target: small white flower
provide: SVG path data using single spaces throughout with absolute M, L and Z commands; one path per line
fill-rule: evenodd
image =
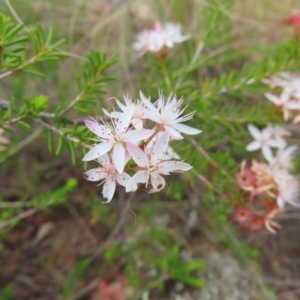
M 274 157 L 272 158 L 271 163 L 273 165 L 286 169 L 292 169 L 293 165 L 293 164 L 292 160 L 295 155 L 296 150 L 297 152 L 298 147 L 293 145 L 294 146 L 290 146 L 283 149 L 279 149 Z
M 136 40 L 133 44 L 133 48 L 137 51 L 143 54 L 147 51 L 153 52 L 157 52 L 161 51 L 165 47 L 172 48 L 175 44 L 180 43 L 190 38 L 190 36 L 186 35 L 182 35 L 180 25 L 176 25 L 171 23 L 167 23 L 163 28 L 160 23 L 156 22 L 154 30 L 145 30 L 141 32 L 141 33 L 137 35 Z
M 261 149 L 264 156 L 266 160 L 270 162 L 271 161 L 273 156 L 270 147 L 278 148 L 282 148 L 286 146 L 286 142 L 284 139 L 280 138 L 274 139 L 273 136 L 273 130 L 272 126 L 269 125 L 261 131 L 258 129 L 253 125 L 249 124 L 248 129 L 251 134 L 254 138 L 255 140 L 249 144 L 247 145 L 246 150 L 249 151 L 254 151 L 260 149 Z
M 155 132 L 147 129 L 139 130 L 128 130 L 131 123 L 131 119 L 133 114 L 133 107 L 129 107 L 129 109 L 124 112 L 116 122 L 112 121 L 112 126 L 107 125 L 109 124 L 102 125 L 92 121 L 86 120 L 85 121 L 86 126 L 99 137 L 101 143 L 95 146 L 84 156 L 83 161 L 89 161 L 95 159 L 100 156 L 104 155 L 112 149 L 112 159 L 117 170 L 120 174 L 123 172 L 126 161 L 126 142 L 131 142 L 135 143 L 148 138 Z
M 299 180 L 295 177 L 288 173 L 289 172 L 283 169 L 279 168 L 278 169 L 274 169 L 274 179 L 278 186 L 277 204 L 279 208 L 284 208 L 285 204 L 289 203 L 290 204 L 295 206 L 300 207 L 299 198 L 300 189 Z
M 183 98 L 177 100 L 176 96 L 170 95 L 165 103 L 162 93 L 160 93 L 160 97 L 155 105 L 140 92 L 141 99 L 147 109 L 145 111 L 146 116 L 151 120 L 157 123 L 158 129 L 163 131 L 167 131 L 173 139 L 179 140 L 183 138 L 180 132 L 187 134 L 193 135 L 201 133 L 201 130 L 194 128 L 188 126 L 180 123 L 190 120 L 194 116 L 195 112 L 193 112 L 183 115 L 186 107 L 182 109 L 181 106 L 183 102 Z
M 90 181 L 103 181 L 99 184 L 104 184 L 102 193 L 103 197 L 107 199 L 106 203 L 111 201 L 115 191 L 116 187 L 116 182 L 125 187 L 130 179 L 131 178 L 127 173 L 123 172 L 120 175 L 117 171 L 114 164 L 113 164 L 109 155 L 105 154 L 95 160 L 100 163 L 101 167 L 96 168 L 89 170 L 85 173 L 86 179 Z
M 290 119 L 292 115 L 291 111 L 300 109 L 300 102 L 294 101 L 292 98 L 292 94 L 290 89 L 286 90 L 285 88 L 280 95 L 281 96 L 277 96 L 269 93 L 265 94 L 266 98 L 274 104 L 282 109 L 284 118 L 285 122 L 286 121 Z
M 142 150 L 136 145 L 132 143 L 128 142 L 127 144 L 127 148 L 130 154 L 135 162 L 141 169 L 135 174 L 132 177 L 128 182 L 126 188 L 126 192 L 135 191 L 137 190 L 137 183 L 146 183 L 146 188 L 150 179 L 153 189 L 150 190 L 150 193 L 157 192 L 164 188 L 166 184 L 164 178 L 160 175 L 168 175 L 172 172 L 179 171 L 188 171 L 193 167 L 188 164 L 183 162 L 173 161 L 164 161 L 170 139 L 169 133 L 165 132 L 158 139 L 151 150 L 146 153 Z

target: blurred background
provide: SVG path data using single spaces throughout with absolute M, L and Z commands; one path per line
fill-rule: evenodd
M 77 150 L 78 162 L 73 164 L 69 151 L 65 150 L 58 156 L 48 151 L 47 139 L 43 138 L 41 129 L 33 127 L 28 131 L 18 128 L 4 135 L 13 144 L 0 161 L 0 300 L 62 299 L 123 300 L 136 299 L 171 300 L 267 300 L 271 299 L 290 300 L 300 299 L 300 241 L 299 236 L 300 212 L 295 211 L 280 218 L 281 229 L 275 235 L 265 230 L 241 231 L 231 221 L 231 206 L 220 195 L 210 200 L 204 183 L 195 175 L 173 176 L 163 193 L 151 195 L 140 193 L 129 201 L 123 190 L 118 190 L 112 202 L 106 205 L 102 205 L 101 188 L 84 179 L 81 152 Z M 196 47 L 204 41 L 205 66 L 199 76 L 214 78 L 223 71 L 239 70 L 243 64 L 251 64 L 265 55 L 274 44 L 282 42 L 291 36 L 290 28 L 282 26 L 282 20 L 295 10 L 300 9 L 299 1 L 253 0 L 234 1 L 176 0 L 172 1 L 98 0 L 1 0 L 0 12 L 11 17 L 12 21 L 25 23 L 25 30 L 29 30 L 39 22 L 45 31 L 54 28 L 54 40 L 66 39 L 61 47 L 71 55 L 60 62 L 41 63 L 38 69 L 47 74 L 46 78 L 33 77 L 20 73 L 0 82 L 0 99 L 21 99 L 30 97 L 31 93 L 49 95 L 49 111 L 54 111 L 62 103 L 66 103 L 76 96 L 77 90 L 75 79 L 90 49 L 106 52 L 108 56 L 116 55 L 119 61 L 106 72 L 118 79 L 107 84 L 107 94 L 99 96 L 99 104 L 86 110 L 70 111 L 68 117 L 73 118 L 96 114 L 111 95 L 121 99 L 124 94 L 137 95 L 140 88 L 150 94 L 157 94 L 156 77 L 152 70 L 147 74 L 152 59 L 147 56 L 142 59 L 133 52 L 132 45 L 136 35 L 143 29 L 152 27 L 155 21 L 179 23 L 183 26 L 183 32 L 191 35 Z M 220 128 L 211 129 L 204 124 L 200 129 L 207 132 L 203 139 L 215 139 L 223 133 Z M 209 181 L 217 165 L 207 163 L 205 167 L 205 177 Z M 182 51 L 189 51 L 189 45 L 171 53 L 174 64 Z M 184 148 L 178 151 L 187 159 L 196 148 L 190 148 L 188 153 Z M 185 87 L 177 91 L 178 95 L 185 94 Z M 239 139 L 239 133 L 233 133 L 232 138 Z M 228 182 L 224 182 L 225 189 L 230 189 Z M 256 103 L 256 96 L 248 95 Z M 202 163 L 195 158 L 194 165 Z M 201 138 L 195 137 L 196 141 L 201 143 Z M 225 101 L 235 101 L 229 97 Z M 225 34 L 230 30 L 230 37 Z

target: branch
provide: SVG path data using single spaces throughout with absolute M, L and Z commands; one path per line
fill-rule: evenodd
M 89 149 L 93 147 L 89 145 L 72 136 L 68 134 L 67 135 L 62 131 L 46 122 L 41 119 L 35 119 L 34 122 L 40 125 L 46 129 L 55 133 L 56 134 L 61 136 L 68 140 L 78 144 L 85 148 Z

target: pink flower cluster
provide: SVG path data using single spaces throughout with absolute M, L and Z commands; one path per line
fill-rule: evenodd
M 100 296 L 99 300 L 128 300 L 132 297 L 133 293 L 133 291 L 128 282 L 126 278 L 120 278 L 114 282 L 109 284 L 105 281 L 101 281 L 98 286 L 97 291 L 98 289 L 98 295 Z
M 293 123 L 298 124 L 300 123 L 300 76 L 286 72 L 282 72 L 268 79 L 266 79 L 263 81 L 271 87 L 275 93 L 269 93 L 265 94 L 266 98 L 282 111 L 283 115 L 284 121 L 293 121 Z
M 97 168 L 91 169 L 85 173 L 87 180 L 103 182 L 103 196 L 109 203 L 112 199 L 116 188 L 117 183 L 125 187 L 126 192 L 136 191 L 139 184 L 143 184 L 146 189 L 150 183 L 152 187 L 149 192 L 152 193 L 157 192 L 164 188 L 166 184 L 164 177 L 161 175 L 168 175 L 172 172 L 185 171 L 189 170 L 193 167 L 182 161 L 178 161 L 179 157 L 172 149 L 169 144 L 171 140 L 179 140 L 183 139 L 182 133 L 194 135 L 200 133 L 201 131 L 183 124 L 182 123 L 189 120 L 193 117 L 194 112 L 183 115 L 186 107 L 182 108 L 183 99 L 177 99 L 175 95 L 170 95 L 166 100 L 161 92 L 159 98 L 153 103 L 140 92 L 140 99 L 133 101 L 129 97 L 125 97 L 125 104 L 116 99 L 120 111 L 113 111 L 110 113 L 104 109 L 103 110 L 110 122 L 104 121 L 100 124 L 93 120 L 85 120 L 86 126 L 97 136 L 96 143 L 92 149 L 84 156 L 83 160 L 88 161 L 95 160 L 101 165 Z M 150 123 L 155 124 L 150 130 L 149 128 Z
M 274 228 L 279 228 L 279 226 L 273 219 L 278 213 L 282 212 L 286 205 L 289 204 L 296 206 L 300 206 L 299 200 L 300 190 L 300 186 L 299 179 L 292 174 L 293 164 L 292 160 L 297 150 L 297 146 L 287 146 L 284 136 L 291 136 L 289 132 L 280 127 L 274 127 L 270 124 L 261 131 L 252 125 L 247 126 L 255 140 L 246 147 L 247 151 L 252 151 L 260 149 L 266 161 L 258 161 L 254 160 L 250 163 L 242 162 L 240 171 L 236 175 L 236 183 L 244 193 L 241 198 L 246 199 L 246 206 L 236 206 L 233 216 L 233 219 L 239 223 L 241 227 L 254 230 L 264 227 L 275 234 Z M 278 149 L 275 155 L 270 147 Z

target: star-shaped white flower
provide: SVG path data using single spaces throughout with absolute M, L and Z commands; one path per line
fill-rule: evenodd
M 151 152 L 149 148 L 146 153 L 136 145 L 132 143 L 128 142 L 127 148 L 130 154 L 135 162 L 141 169 L 135 174 L 132 177 L 128 182 L 126 188 L 126 192 L 135 191 L 137 190 L 137 183 L 146 183 L 146 188 L 150 179 L 153 189 L 150 190 L 150 193 L 157 192 L 164 188 L 166 184 L 164 178 L 160 175 L 168 175 L 172 172 L 179 171 L 188 171 L 193 167 L 188 164 L 183 162 L 173 161 L 165 161 L 165 155 L 167 151 L 170 138 L 169 134 L 165 131 L 158 139 L 151 150 Z
M 276 138 L 278 139 L 273 138 L 273 130 L 272 126 L 269 125 L 261 131 L 255 127 L 256 126 L 250 124 L 249 126 L 248 124 L 248 129 L 251 134 L 254 138 L 255 140 L 248 145 L 247 144 L 246 150 L 249 151 L 254 151 L 260 149 L 261 149 L 263 154 L 267 161 L 271 161 L 273 156 L 270 147 L 278 148 L 282 148 L 286 146 L 286 142 L 285 140 L 281 138 Z
M 125 187 L 130 179 L 131 178 L 127 173 L 123 172 L 120 175 L 117 171 L 114 164 L 111 160 L 111 156 L 105 154 L 95 160 L 100 163 L 102 167 L 95 168 L 88 171 L 84 173 L 87 180 L 92 181 L 103 181 L 99 184 L 103 184 L 103 192 L 102 190 L 103 197 L 107 199 L 106 203 L 111 201 L 115 191 L 116 187 L 116 182 Z
M 275 105 L 281 108 L 283 112 L 284 119 L 285 121 L 289 120 L 292 115 L 292 110 L 299 110 L 300 108 L 300 102 L 296 101 L 292 99 L 292 91 L 289 89 L 284 89 L 280 95 L 278 96 L 269 93 L 265 94 L 265 97 Z
M 278 186 L 277 205 L 278 203 L 279 208 L 284 208 L 284 206 L 288 203 L 295 206 L 300 207 L 299 199 L 300 191 L 299 179 L 288 173 L 288 171 L 280 168 L 278 168 L 273 170 L 274 174 L 274 179 Z
M 163 131 L 167 131 L 173 139 L 179 140 L 183 138 L 180 132 L 187 134 L 193 135 L 201 133 L 201 130 L 194 128 L 188 126 L 180 123 L 190 120 L 194 116 L 195 112 L 193 112 L 183 115 L 186 107 L 182 109 L 181 106 L 183 102 L 183 98 L 177 100 L 176 96 L 170 95 L 165 103 L 162 93 L 160 93 L 160 97 L 155 105 L 140 92 L 140 96 L 146 108 L 145 113 L 148 118 L 157 123 L 157 129 Z
M 155 132 L 147 129 L 139 130 L 130 130 L 129 128 L 131 120 L 133 113 L 133 108 L 131 107 L 121 115 L 117 121 L 112 121 L 112 127 L 107 124 L 102 125 L 90 120 L 85 120 L 85 123 L 88 128 L 98 136 L 100 140 L 100 144 L 95 146 L 84 156 L 83 161 L 89 161 L 103 155 L 112 150 L 112 159 L 115 166 L 117 170 L 120 174 L 123 172 L 126 161 L 126 143 L 131 142 L 135 143 L 148 138 Z
M 272 165 L 286 169 L 291 169 L 293 168 L 293 164 L 292 160 L 295 155 L 295 153 L 298 149 L 298 147 L 294 145 L 290 146 L 285 148 L 279 149 L 274 157 L 272 158 L 271 163 Z

